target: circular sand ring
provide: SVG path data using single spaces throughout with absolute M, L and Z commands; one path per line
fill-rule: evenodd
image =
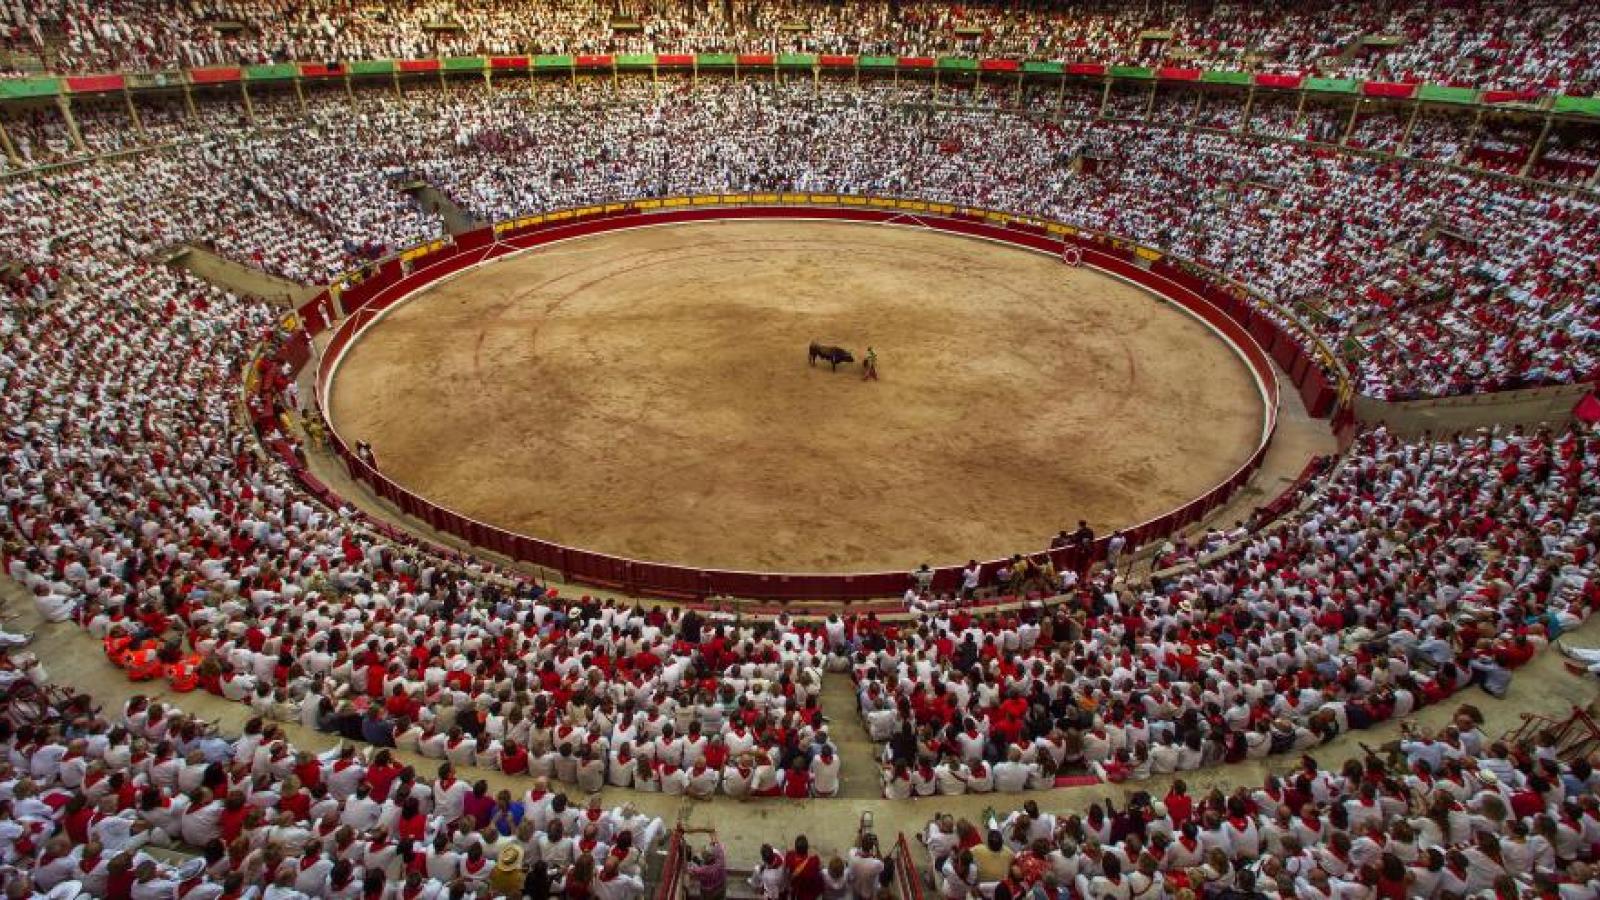
M 905 572 L 802 574 L 712 569 L 655 563 L 581 550 L 507 531 L 442 507 L 375 472 L 363 472 L 353 463 L 352 472 L 380 486 L 380 494 L 439 528 L 524 561 L 559 570 L 567 579 L 645 593 L 680 595 L 728 594 L 753 597 L 874 597 L 899 593 Z M 1153 275 L 1096 250 L 1090 266 L 1163 295 L 1215 330 L 1251 368 L 1266 403 L 1261 445 L 1233 476 L 1181 508 L 1124 530 L 1147 541 L 1199 518 L 1244 482 L 1259 463 L 1275 423 L 1277 384 L 1263 353 L 1246 331 L 1193 291 L 1162 275 Z M 882 223 L 896 215 L 869 209 L 758 207 L 743 206 L 648 213 L 634 212 L 578 227 L 563 224 L 504 231 L 492 246 L 474 253 L 471 265 L 587 234 L 689 221 L 775 217 Z M 335 362 L 321 367 L 318 389 L 325 401 L 331 375 L 356 332 L 363 331 L 392 306 L 421 292 L 435 280 L 452 276 L 462 267 L 460 259 L 446 264 L 429 259 L 402 285 L 379 286 L 366 312 L 342 324 L 327 353 Z M 917 219 L 917 228 L 951 232 L 1060 255 L 1061 242 L 1038 240 L 1000 228 L 928 214 Z M 940 569 L 942 578 L 957 574 L 959 565 Z

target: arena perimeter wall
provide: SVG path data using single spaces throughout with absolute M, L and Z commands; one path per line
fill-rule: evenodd
M 316 392 L 323 404 L 339 360 L 354 338 L 386 309 L 440 281 L 501 257 L 559 241 L 628 228 L 728 219 L 805 219 L 907 225 L 993 241 L 1058 256 L 1068 245 L 1079 249 L 1084 264 L 1145 288 L 1185 308 L 1229 341 L 1252 369 L 1262 387 L 1267 414 L 1260 443 L 1247 461 L 1226 480 L 1182 507 L 1125 530 L 1132 547 L 1162 539 L 1204 518 L 1248 482 L 1263 460 L 1276 427 L 1279 386 L 1272 359 L 1282 367 L 1314 416 L 1328 416 L 1337 404 L 1337 393 L 1308 347 L 1241 298 L 1134 245 L 1083 235 L 1058 224 L 960 212 L 955 208 L 912 201 L 788 194 L 748 197 L 748 205 L 714 205 L 719 198 L 675 198 L 563 211 L 509 222 L 417 248 L 384 262 L 374 273 L 334 295 L 323 294 L 300 308 L 299 331 L 277 356 L 297 370 L 310 359 L 310 338 L 324 331 L 341 311 L 345 318 L 333 332 L 318 364 Z M 519 561 L 558 571 L 564 580 L 652 596 L 700 598 L 719 595 L 766 600 L 859 600 L 900 595 L 909 586 L 908 572 L 846 573 L 776 573 L 707 569 L 614 557 L 510 532 L 451 511 L 409 491 L 359 460 L 335 429 L 330 429 L 331 446 L 353 476 L 406 513 L 445 533 Z M 1058 567 L 1082 570 L 1105 554 L 1105 535 L 1086 551 L 1070 548 L 1041 551 Z M 962 581 L 960 564 L 936 569 L 934 590 L 955 591 Z M 291 454 L 279 451 L 314 492 L 334 500 Z M 985 562 L 986 582 L 1005 561 Z

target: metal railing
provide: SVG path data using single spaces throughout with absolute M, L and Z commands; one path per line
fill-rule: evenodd
M 1508 745 L 1527 747 L 1552 746 L 1561 762 L 1569 763 L 1585 757 L 1600 748 L 1600 724 L 1583 708 L 1574 705 L 1566 719 L 1559 720 L 1535 713 L 1521 713 L 1521 723 L 1517 728 L 1507 732 L 1503 739 Z

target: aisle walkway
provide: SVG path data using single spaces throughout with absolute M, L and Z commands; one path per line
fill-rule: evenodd
M 829 720 L 828 731 L 839 751 L 842 767 L 840 798 L 878 798 L 881 792 L 877 756 L 878 748 L 870 739 L 859 714 L 855 689 L 849 676 L 842 673 L 827 673 L 824 678 L 821 700 L 824 716 Z

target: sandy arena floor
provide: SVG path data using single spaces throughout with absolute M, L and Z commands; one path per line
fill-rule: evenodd
M 409 488 L 475 518 L 528 534 L 615 554 L 715 567 L 800 571 L 896 569 L 1039 549 L 1056 530 L 1085 518 L 1101 533 L 1171 509 L 1225 478 L 1249 455 L 1261 427 L 1262 401 L 1245 365 L 1203 325 L 1136 288 L 1042 255 L 933 232 L 856 224 L 727 222 L 657 228 L 598 236 L 503 261 L 448 283 L 394 311 L 353 346 L 336 375 L 331 413 L 346 440 L 370 440 L 384 470 Z M 878 351 L 882 381 L 863 384 L 858 366 L 806 366 L 810 340 Z

